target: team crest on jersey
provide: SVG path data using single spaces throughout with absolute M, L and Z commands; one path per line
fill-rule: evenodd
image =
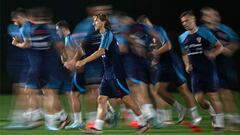
M 198 42 L 199 44 L 201 41 L 201 37 L 197 37 L 196 39 Z

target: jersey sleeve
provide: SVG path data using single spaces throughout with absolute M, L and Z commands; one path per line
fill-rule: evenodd
M 238 34 L 237 33 L 233 31 L 234 30 L 229 27 L 223 24 L 222 24 L 218 27 L 220 27 L 220 29 L 228 35 L 230 39 L 230 41 L 235 41 L 240 42 L 240 38 Z
M 184 42 L 187 36 L 188 36 L 188 32 L 184 32 L 186 33 L 181 34 L 178 39 L 178 40 L 180 47 L 182 53 L 187 53 L 187 50 L 185 48 Z
M 58 33 L 57 35 L 57 31 L 54 25 L 48 25 L 48 30 L 50 34 L 51 40 L 51 42 L 55 43 L 58 42 L 64 42 L 64 37 L 60 37 L 60 36 Z
M 26 39 L 30 39 L 31 37 L 31 24 L 29 23 L 27 23 L 23 25 L 20 29 L 20 33 L 23 39 L 25 40 Z
M 7 30 L 9 35 L 12 37 L 21 37 L 20 30 L 21 29 L 17 26 L 13 24 L 12 24 L 8 25 L 8 26 Z
M 105 31 L 101 39 L 101 43 L 99 47 L 99 48 L 103 48 L 107 50 L 108 50 L 109 47 L 113 39 L 113 35 L 112 32 L 107 30 L 108 31 Z
M 204 27 L 199 27 L 198 34 L 208 41 L 209 41 L 210 45 L 210 47 L 215 47 L 216 44 L 218 40 L 217 39 L 212 32 L 208 29 Z

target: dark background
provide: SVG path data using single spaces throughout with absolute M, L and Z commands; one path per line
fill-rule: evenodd
M 163 26 L 167 31 L 175 49 L 179 55 L 179 50 L 177 40 L 177 38 L 182 31 L 183 33 L 183 28 L 182 28 L 178 17 L 183 11 L 187 10 L 192 9 L 199 18 L 199 10 L 204 6 L 211 6 L 217 9 L 220 13 L 222 17 L 222 22 L 226 24 L 235 30 L 239 35 L 240 31 L 240 13 L 239 9 L 240 7 L 237 0 L 0 0 L 0 27 L 0 37 L 0 60 L 1 64 L 0 79 L 0 93 L 11 93 L 11 79 L 8 72 L 17 68 L 17 66 L 13 64 L 9 66 L 9 60 L 12 60 L 12 56 L 16 56 L 17 50 L 11 46 L 11 39 L 7 34 L 7 25 L 11 23 L 10 18 L 10 12 L 15 9 L 19 7 L 25 8 L 29 8 L 35 6 L 46 6 L 53 10 L 55 16 L 54 20 L 55 22 L 63 19 L 67 20 L 70 24 L 71 28 L 74 28 L 76 24 L 87 16 L 85 9 L 86 6 L 93 3 L 107 3 L 112 5 L 114 10 L 123 11 L 127 13 L 130 17 L 137 18 L 141 14 L 147 14 L 153 22 L 155 24 Z M 240 60 L 239 51 L 234 57 L 239 67 L 240 67 L 239 60 Z

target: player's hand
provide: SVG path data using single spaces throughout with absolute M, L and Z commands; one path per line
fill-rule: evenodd
M 82 67 L 86 64 L 86 61 L 84 60 L 79 60 L 81 61 L 77 61 L 75 65 L 76 68 L 78 69 Z
M 12 40 L 12 45 L 16 45 L 15 46 L 19 43 L 19 39 L 17 37 L 13 37 Z
M 190 73 L 193 69 L 193 68 L 192 64 L 188 64 L 185 69 L 187 73 Z
M 66 61 L 65 63 L 64 61 L 64 68 L 65 66 L 68 70 L 73 71 L 75 70 L 75 64 L 73 65 L 70 61 Z
M 69 62 L 68 60 L 69 65 L 74 66 L 75 67 L 77 60 L 73 59 L 72 58 Z

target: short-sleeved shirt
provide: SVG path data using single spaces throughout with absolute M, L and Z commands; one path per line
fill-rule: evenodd
M 99 48 L 103 48 L 105 49 L 105 53 L 106 54 L 102 55 L 102 59 L 104 66 L 104 78 L 107 79 L 114 79 L 119 78 L 117 79 L 124 78 L 125 78 L 125 73 L 123 67 L 123 65 L 121 59 L 120 53 L 116 40 L 113 35 L 113 34 L 110 30 L 106 30 L 103 34 L 101 39 L 101 43 L 99 47 Z

